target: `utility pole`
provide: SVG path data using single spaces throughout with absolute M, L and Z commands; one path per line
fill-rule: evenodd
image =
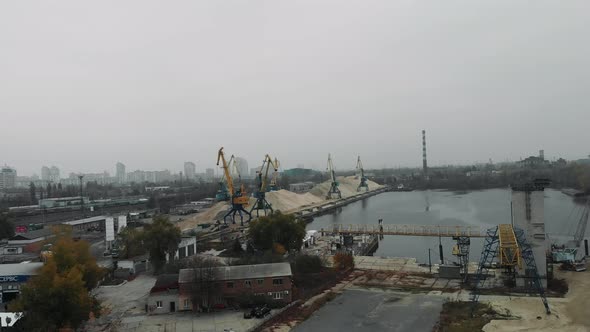
M 429 247 L 428 251 L 429 263 L 429 273 L 432 273 L 432 269 L 430 268 L 432 268 L 431 257 L 431 250 Z
M 84 175 L 79 175 L 78 178 L 79 178 L 80 186 L 80 201 L 81 211 L 82 217 L 85 217 L 84 201 L 83 196 L 83 181 Z
M 443 249 L 442 244 L 441 237 L 439 234 L 439 250 L 440 260 L 440 264 L 444 264 L 444 260 Z

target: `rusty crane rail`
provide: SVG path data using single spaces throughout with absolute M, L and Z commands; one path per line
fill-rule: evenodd
M 322 234 L 341 234 L 364 235 L 395 235 L 414 236 L 453 237 L 461 236 L 468 237 L 485 237 L 485 233 L 480 227 L 466 226 L 431 225 L 394 225 L 390 224 L 388 225 L 334 225 L 334 227 L 327 229 L 321 229 Z

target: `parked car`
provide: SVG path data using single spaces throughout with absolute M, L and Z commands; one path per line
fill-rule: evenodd
M 262 318 L 267 315 L 270 314 L 271 309 L 266 305 L 264 305 L 260 307 L 253 309 L 255 310 L 254 313 L 255 317 L 260 318 Z

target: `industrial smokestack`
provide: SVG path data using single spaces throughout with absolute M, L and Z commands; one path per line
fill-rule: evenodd
M 423 175 L 425 179 L 428 179 L 427 164 L 426 145 L 426 137 L 425 130 L 422 130 L 422 142 L 423 148 L 422 146 L 423 152 Z

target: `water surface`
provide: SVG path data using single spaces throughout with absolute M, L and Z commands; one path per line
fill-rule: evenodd
M 510 206 L 511 192 L 508 188 L 467 192 L 434 191 L 392 192 L 385 193 L 352 203 L 333 213 L 316 218 L 307 228 L 318 230 L 322 228 L 328 229 L 337 224 L 377 224 L 378 219 L 382 218 L 385 224 L 432 225 L 464 225 L 486 229 L 502 223 L 511 223 L 511 210 Z M 558 241 L 569 239 L 573 236 L 578 222 L 582 206 L 576 203 L 568 196 L 559 191 L 548 189 L 545 193 L 545 214 L 546 230 L 551 240 Z M 432 249 L 432 262 L 438 262 L 438 237 L 398 236 L 385 236 L 374 256 L 416 257 L 422 263 L 428 263 L 428 248 Z M 483 238 L 472 238 L 470 261 L 478 261 L 482 248 Z M 455 260 L 451 253 L 454 242 L 451 238 L 443 238 L 442 241 L 445 260 Z

